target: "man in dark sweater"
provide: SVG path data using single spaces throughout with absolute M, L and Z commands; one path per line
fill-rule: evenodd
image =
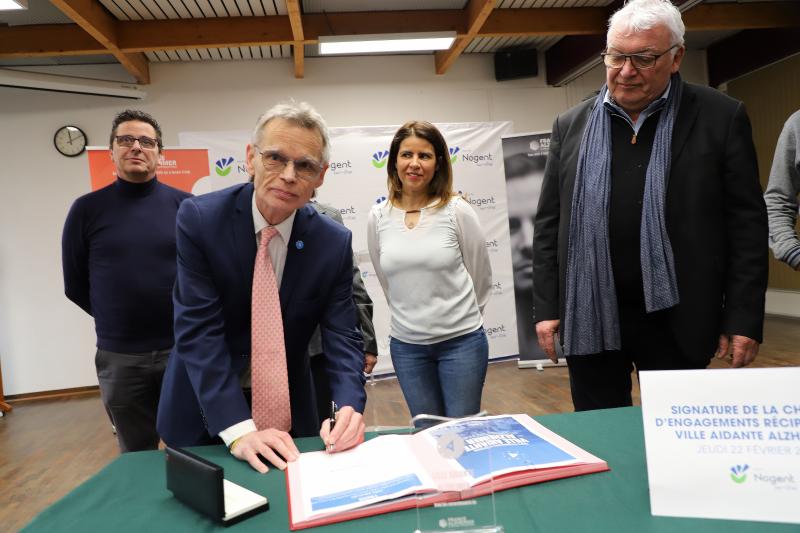
M 598 95 L 559 116 L 554 123 L 548 160 L 535 224 L 534 249 L 534 312 L 539 345 L 555 361 L 555 333 L 560 332 L 569 369 L 572 398 L 577 411 L 631 405 L 631 371 L 704 368 L 715 354 L 739 368 L 755 360 L 762 337 L 767 271 L 767 216 L 760 188 L 750 124 L 742 104 L 715 90 L 682 82 L 678 72 L 684 52 L 683 37 L 685 29 L 679 10 L 668 0 L 630 0 L 610 20 L 604 59 L 608 80 Z
M 114 117 L 110 139 L 111 155 L 118 180 L 108 186 L 78 198 L 73 204 L 66 219 L 62 239 L 62 261 L 66 296 L 94 318 L 97 337 L 96 367 L 103 401 L 115 427 L 121 452 L 157 449 L 159 437 L 156 431 L 156 416 L 162 378 L 173 340 L 173 318 L 172 291 L 176 273 L 175 219 L 179 205 L 189 194 L 160 183 L 156 177 L 156 169 L 162 146 L 161 126 L 149 114 L 136 110 L 127 110 Z

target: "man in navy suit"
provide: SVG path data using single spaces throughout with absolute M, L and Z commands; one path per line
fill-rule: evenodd
M 158 432 L 169 446 L 189 446 L 224 441 L 235 457 L 249 462 L 259 473 L 268 471 L 258 454 L 282 470 L 299 455 L 291 437 L 321 436 L 330 450 L 343 451 L 363 441 L 364 425 L 362 414 L 365 403 L 362 340 L 352 296 L 352 259 L 350 231 L 307 206 L 314 190 L 322 184 L 329 160 L 329 141 L 324 119 L 307 104 L 291 102 L 273 107 L 260 118 L 247 149 L 247 168 L 254 180 L 183 202 L 177 216 L 178 267 L 174 292 L 175 320 L 175 345 L 166 370 L 158 416 Z M 291 433 L 274 428 L 257 427 L 252 419 L 250 400 L 251 294 L 259 231 L 272 226 L 279 232 L 267 247 L 277 280 L 283 324 L 291 410 Z M 325 420 L 320 428 L 307 349 L 308 341 L 318 324 L 321 329 L 332 397 L 340 408 L 333 431 Z

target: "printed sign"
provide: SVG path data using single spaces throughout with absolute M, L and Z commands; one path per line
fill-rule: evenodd
M 208 150 L 204 148 L 200 149 L 180 148 L 163 148 L 156 173 L 158 180 L 168 185 L 187 192 L 192 192 L 196 182 L 209 175 L 209 169 Z M 115 171 L 108 147 L 88 147 L 87 149 L 92 191 L 96 190 L 113 183 L 116 179 Z
M 800 381 L 800 367 L 774 368 L 662 371 L 640 372 L 642 407 L 652 515 L 669 516 L 800 523 L 800 397 L 797 392 Z

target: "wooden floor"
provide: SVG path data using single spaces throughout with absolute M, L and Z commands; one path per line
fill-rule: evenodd
M 39 512 L 94 474 L 118 455 L 117 443 L 97 393 L 84 393 L 77 396 L 53 400 L 30 400 L 13 402 L 14 410 L 0 419 L 0 532 L 17 531 Z M 483 400 L 483 408 L 492 413 L 511 413 L 522 412 L 534 415 L 572 411 L 566 368 L 548 368 L 543 371 L 517 368 L 516 360 L 490 365 Z M 778 318 L 768 318 L 765 324 L 765 341 L 754 367 L 800 366 L 800 321 Z M 407 424 L 409 414 L 396 381 L 392 379 L 367 384 L 368 402 L 365 414 L 367 424 L 373 426 L 393 426 Z M 725 367 L 725 363 L 714 360 L 712 368 Z M 635 403 L 640 398 L 635 390 Z

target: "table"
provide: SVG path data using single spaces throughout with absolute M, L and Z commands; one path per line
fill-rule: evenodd
M 609 463 L 611 471 L 553 481 L 500 492 L 495 495 L 498 521 L 504 525 L 507 533 L 564 532 L 662 533 L 675 532 L 765 533 L 799 531 L 799 525 L 650 516 L 650 512 L 641 411 L 638 407 L 542 416 L 535 420 Z M 270 502 L 270 510 L 227 528 L 219 527 L 178 502 L 166 488 L 164 452 L 157 451 L 123 454 L 93 477 L 37 516 L 24 530 L 31 532 L 158 532 L 247 531 L 265 533 L 288 531 L 287 499 L 284 473 L 273 468 L 267 475 L 259 475 L 245 463 L 235 460 L 222 445 L 192 448 L 194 452 L 224 467 L 226 478 L 266 496 Z M 409 533 L 416 528 L 416 510 L 407 510 L 306 530 L 315 533 L 360 532 Z M 313 451 L 323 449 L 318 437 L 297 440 L 300 451 Z

